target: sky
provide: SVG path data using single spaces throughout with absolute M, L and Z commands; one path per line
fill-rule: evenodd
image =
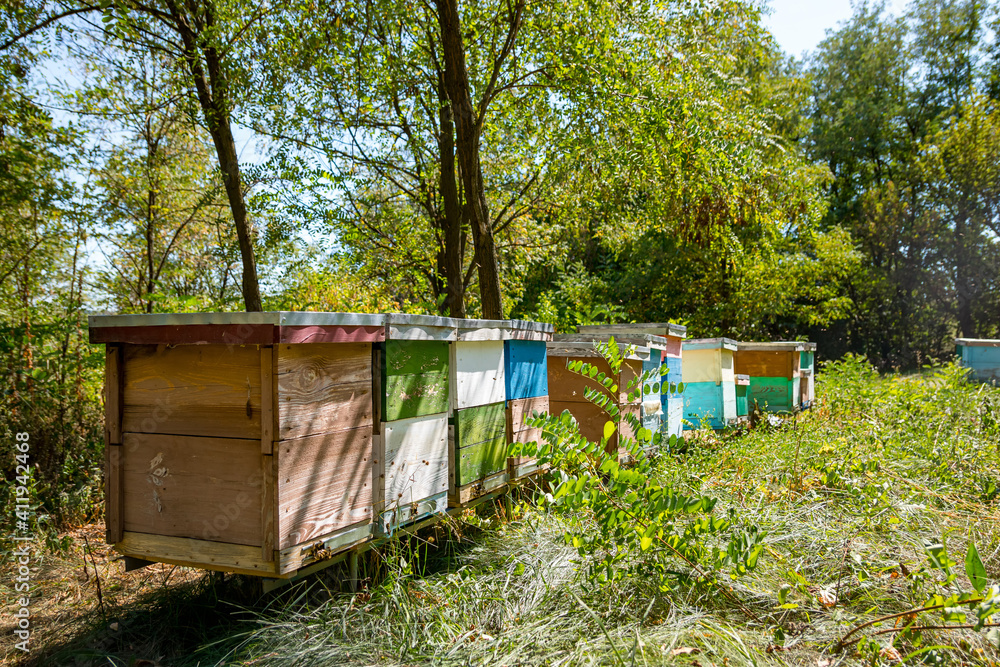
M 805 52 L 813 51 L 824 38 L 827 30 L 832 30 L 852 15 L 851 0 L 768 0 L 773 13 L 763 21 L 781 46 L 788 54 L 801 58 Z M 887 4 L 888 8 L 893 14 L 900 15 L 907 3 L 900 0 L 890 0 Z

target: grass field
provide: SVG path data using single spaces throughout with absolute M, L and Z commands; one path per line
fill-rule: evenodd
M 64 556 L 47 555 L 36 577 L 33 647 L 27 664 L 108 665 L 792 665 L 891 664 L 1000 665 L 999 611 L 983 628 L 915 629 L 976 624 L 977 588 L 1000 584 L 1000 390 L 967 384 L 953 366 L 930 369 L 918 375 L 880 377 L 859 360 L 849 359 L 824 369 L 818 379 L 818 407 L 794 420 L 740 434 L 704 435 L 656 461 L 656 475 L 674 490 L 717 497 L 716 515 L 735 510 L 741 521 L 766 533 L 764 551 L 751 573 L 710 585 L 678 584 L 666 592 L 639 576 L 599 586 L 582 575 L 578 552 L 564 543 L 563 530 L 588 525 L 589 516 L 555 516 L 521 500 L 508 517 L 498 505 L 370 556 L 363 562 L 363 587 L 356 595 L 339 591 L 337 571 L 260 599 L 249 581 L 159 565 L 127 574 L 102 542 L 100 526 L 74 532 L 73 548 Z M 0 575 L 6 601 L 11 602 L 12 565 L 6 562 Z M 970 541 L 976 545 L 983 570 L 965 564 Z M 9 662 L 22 661 L 11 639 L 3 644 Z M 13 637 L 8 604 L 0 633 Z M 918 613 L 930 602 L 948 607 Z M 851 633 L 858 625 L 896 615 Z

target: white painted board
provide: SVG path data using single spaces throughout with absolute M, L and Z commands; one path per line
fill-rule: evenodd
M 487 341 L 459 341 L 451 344 L 449 370 L 451 406 L 453 410 L 457 410 L 491 404 L 505 401 L 505 378 L 504 345 L 502 340 L 491 340 Z
M 377 486 L 376 508 L 379 513 L 414 504 L 448 490 L 448 434 L 447 413 L 382 423 L 379 445 L 382 456 L 376 467 L 380 476 Z

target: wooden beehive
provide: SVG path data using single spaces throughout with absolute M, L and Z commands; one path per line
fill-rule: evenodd
M 794 413 L 799 409 L 801 398 L 801 382 L 800 369 L 801 353 L 805 348 L 804 343 L 792 341 L 778 341 L 776 342 L 740 342 L 735 356 L 736 372 L 750 376 L 748 398 L 751 410 L 755 404 L 759 409 L 773 413 Z
M 665 439 L 671 436 L 680 437 L 683 431 L 683 396 L 676 390 L 682 379 L 682 343 L 686 336 L 686 327 L 673 323 L 625 323 L 602 325 L 585 325 L 578 328 L 581 334 L 642 334 L 658 336 L 665 339 L 665 347 L 662 351 L 661 364 L 667 367 L 667 374 L 661 376 L 660 389 L 661 414 L 660 419 L 661 434 Z
M 749 390 L 749 376 L 744 374 L 735 374 L 736 405 L 737 422 L 744 422 L 748 421 L 749 415 L 748 390 Z
M 508 443 L 541 443 L 543 430 L 525 425 L 524 419 L 536 413 L 549 413 L 549 405 L 546 356 L 546 342 L 552 340 L 553 328 L 552 324 L 515 320 L 508 321 L 508 339 L 504 341 L 505 363 L 506 433 Z M 508 473 L 511 480 L 523 478 L 539 471 L 534 458 L 526 456 L 513 456 L 508 458 Z
M 448 420 L 451 403 L 449 387 L 450 345 L 457 337 L 456 320 L 432 316 L 392 314 L 386 316 L 385 341 L 374 348 L 374 365 L 379 369 L 376 391 L 380 397 L 374 448 L 374 497 L 375 533 L 389 536 L 399 527 L 447 509 L 449 481 Z
M 618 386 L 618 395 L 611 397 L 617 401 L 623 414 L 630 413 L 641 420 L 641 398 L 637 397 L 629 400 L 627 384 L 641 376 L 643 363 L 650 356 L 649 348 L 638 347 L 625 357 L 619 373 L 615 373 L 599 353 L 593 335 L 569 334 L 556 334 L 547 345 L 547 360 L 550 412 L 557 416 L 567 409 L 578 422 L 581 434 L 591 441 L 599 442 L 604 434 L 604 426 L 610 419 L 605 411 L 585 398 L 585 391 L 588 387 L 612 396 L 597 380 L 570 371 L 566 365 L 572 361 L 582 361 L 596 367 L 598 372 L 613 378 Z M 631 438 L 636 434 L 623 418 L 618 424 L 618 428 L 607 444 L 607 452 L 617 451 L 620 457 L 625 457 L 625 450 L 619 447 L 619 434 L 623 432 Z M 618 349 L 624 354 L 628 346 L 621 344 Z
M 959 338 L 955 340 L 956 346 L 956 353 L 962 366 L 970 370 L 970 380 L 986 383 L 997 384 L 1000 380 L 1000 340 L 994 339 L 981 339 Z
M 107 540 L 134 565 L 153 561 L 262 576 L 285 578 L 317 559 L 323 549 L 347 546 L 370 538 L 372 517 L 372 346 L 385 337 L 384 319 L 380 316 L 337 313 L 209 313 L 205 314 L 103 316 L 90 317 L 90 342 L 106 344 L 106 506 Z
M 721 429 L 734 424 L 737 418 L 735 377 L 733 356 L 737 342 L 727 338 L 688 339 L 683 344 L 682 370 L 685 429 L 699 429 L 703 423 L 714 429 Z
M 449 428 L 449 504 L 457 507 L 508 482 L 507 461 L 504 342 L 508 328 L 506 320 L 458 320 L 457 340 L 450 345 L 450 384 L 452 411 Z
M 800 408 L 807 409 L 811 407 L 815 399 L 815 357 L 816 343 L 807 342 L 802 344 L 804 348 L 800 354 L 800 364 L 799 368 L 800 382 Z

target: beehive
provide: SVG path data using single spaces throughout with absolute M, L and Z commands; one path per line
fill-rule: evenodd
M 683 343 L 682 371 L 685 429 L 699 429 L 703 423 L 714 429 L 722 429 L 735 423 L 737 418 L 736 391 L 733 354 L 736 349 L 736 342 L 728 338 L 689 339 Z
M 458 327 L 457 340 L 451 344 L 450 382 L 452 413 L 449 424 L 449 505 L 457 506 L 507 483 L 507 460 L 505 370 L 504 340 L 508 335 L 508 322 L 493 320 L 457 320 Z
M 997 384 L 1000 380 L 1000 340 L 994 339 L 981 339 L 959 338 L 955 340 L 956 346 L 956 353 L 962 366 L 970 370 L 970 379 L 979 382 Z
M 597 380 L 571 371 L 566 367 L 570 361 L 582 361 L 596 367 L 598 372 L 613 378 L 618 387 L 617 401 L 623 414 L 630 413 L 641 420 L 641 399 L 637 396 L 630 400 L 628 396 L 628 383 L 638 378 L 642 372 L 643 361 L 647 360 L 650 353 L 648 348 L 638 347 L 625 357 L 619 373 L 615 373 L 601 355 L 592 336 L 577 334 L 556 334 L 547 345 L 547 359 L 550 413 L 556 416 L 567 410 L 574 416 L 579 424 L 581 434 L 591 441 L 599 442 L 604 434 L 604 426 L 610 419 L 605 411 L 585 398 L 585 390 L 589 388 L 611 395 Z M 630 437 L 636 436 L 623 419 L 618 422 L 618 429 L 607 442 L 607 452 L 617 451 L 622 458 L 626 453 L 619 446 L 619 434 L 623 432 Z M 627 346 L 623 344 L 618 348 L 624 355 Z
M 735 374 L 736 405 L 737 422 L 744 422 L 748 421 L 749 415 L 748 394 L 749 384 L 749 376 L 744 374 Z
M 801 398 L 801 383 L 800 370 L 801 354 L 805 349 L 805 343 L 790 341 L 776 342 L 739 342 L 735 358 L 736 372 L 750 376 L 748 399 L 751 410 L 755 404 L 761 410 L 774 413 L 793 413 L 799 409 Z
M 524 420 L 535 412 L 548 414 L 549 410 L 546 352 L 546 342 L 552 340 L 553 328 L 551 324 L 513 320 L 509 324 L 509 339 L 504 342 L 505 360 L 506 424 L 507 441 L 511 443 L 542 442 L 542 429 L 525 426 Z M 538 469 L 534 459 L 526 456 L 515 456 L 507 460 L 510 479 L 518 479 L 532 474 Z
M 379 368 L 377 392 L 381 399 L 376 421 L 378 427 L 374 442 L 374 505 L 376 533 L 388 535 L 401 526 L 447 509 L 449 484 L 448 422 L 452 401 L 449 390 L 451 343 L 458 338 L 456 320 L 432 316 L 391 314 L 386 316 L 386 340 L 374 349 L 375 366 Z
M 800 405 L 802 409 L 807 409 L 811 407 L 815 399 L 815 375 L 816 371 L 815 362 L 815 357 L 816 343 L 807 342 L 802 344 L 804 348 L 800 354 L 800 363 L 799 367 L 800 381 L 800 394 L 801 398 Z
M 357 543 L 372 535 L 372 441 L 373 435 L 372 348 L 385 337 L 384 317 L 375 315 L 270 312 L 108 316 L 90 317 L 90 341 L 106 344 L 106 540 L 127 558 L 271 577 L 286 577 L 316 559 L 318 548 Z
M 667 366 L 668 374 L 661 376 L 661 413 L 660 418 L 661 432 L 666 439 L 672 436 L 681 437 L 683 430 L 683 397 L 676 389 L 682 380 L 682 343 L 686 335 L 686 327 L 673 323 L 631 323 L 627 324 L 595 325 L 585 325 L 578 328 L 582 334 L 643 334 L 659 336 L 665 339 L 665 348 L 662 352 L 661 362 Z

